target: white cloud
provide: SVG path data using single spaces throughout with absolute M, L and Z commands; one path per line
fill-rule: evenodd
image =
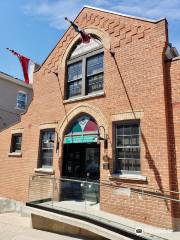
M 93 6 L 107 9 L 137 16 L 150 18 L 151 19 L 155 19 L 163 17 L 167 17 L 169 19 L 176 20 L 180 20 L 180 0 L 158 0 L 160 1 L 154 0 L 120 0 L 97 0 L 93 2 Z M 37 17 L 47 22 L 51 26 L 58 29 L 66 29 L 68 25 L 64 20 L 65 15 L 71 19 L 74 19 L 77 15 L 80 9 L 85 5 L 92 5 L 92 1 L 88 0 L 31 0 L 31 3 L 23 7 L 25 13 L 35 17 Z
M 150 18 L 151 19 L 165 17 L 169 19 L 178 20 L 180 20 L 180 1 L 178 0 L 158 0 L 160 1 L 154 0 L 142 0 L 144 1 L 136 0 L 125 0 L 127 1 L 123 0 L 121 1 L 117 1 L 119 2 L 116 6 L 112 6 L 111 9 L 125 13 L 126 13 L 138 16 Z
M 25 13 L 35 17 L 40 17 L 40 19 L 47 21 L 49 25 L 53 27 L 58 29 L 62 29 L 67 28 L 67 24 L 64 19 L 65 16 L 70 17 L 68 18 L 74 19 L 80 9 L 80 4 L 81 0 L 70 0 L 48 1 L 39 0 L 39 1 L 34 0 L 31 4 L 25 5 L 23 8 Z

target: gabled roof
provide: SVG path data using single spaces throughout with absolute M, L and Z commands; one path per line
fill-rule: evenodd
M 74 21 L 76 21 L 76 20 L 84 9 L 87 8 L 99 11 L 108 13 L 121 16 L 129 18 L 138 20 L 152 23 L 156 24 L 157 23 L 164 20 L 166 21 L 166 18 L 165 17 L 157 20 L 150 19 L 144 18 L 139 17 L 130 15 L 117 12 L 111 11 L 104 9 L 99 8 L 90 6 L 88 5 L 84 5 L 80 10 L 76 17 L 75 17 Z M 43 62 L 40 66 L 35 72 L 39 71 L 43 65 L 49 57 L 59 43 L 63 37 L 67 32 L 71 26 L 69 26 L 69 27 L 64 33 L 61 37 L 60 39 L 55 46 L 51 51 Z
M 140 17 L 131 15 L 125 14 L 118 12 L 111 11 L 95 7 L 90 6 L 88 5 L 84 5 L 82 9 L 81 8 L 80 13 L 84 8 L 88 8 L 103 12 L 109 13 L 125 17 L 130 18 L 136 19 L 138 20 L 145 21 L 153 23 L 158 23 L 158 22 L 166 19 L 165 17 L 160 19 L 156 20 L 145 18 Z

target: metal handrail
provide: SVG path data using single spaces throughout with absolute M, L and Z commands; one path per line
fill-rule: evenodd
M 150 196 L 162 199 L 167 200 L 178 202 L 180 202 L 180 199 L 172 197 L 171 195 L 172 192 L 175 196 L 175 194 L 180 194 L 180 192 L 171 191 L 165 190 L 164 189 L 162 194 L 161 190 L 159 190 L 154 188 L 146 187 L 142 187 L 135 185 L 131 184 L 123 183 L 123 185 L 116 185 L 104 180 L 99 182 L 91 181 L 89 181 L 89 179 L 82 180 L 67 178 L 61 177 L 63 178 L 57 178 L 48 176 L 40 175 L 32 175 L 31 177 L 35 178 L 36 177 L 45 178 L 50 180 L 63 181 L 76 182 L 90 184 L 99 185 L 100 187 L 103 186 L 110 187 L 115 189 L 122 188 L 128 188 L 133 192 L 138 193 L 144 195 Z M 170 194 L 164 194 L 165 192 L 169 192 Z M 155 191 L 152 191 L 153 190 Z

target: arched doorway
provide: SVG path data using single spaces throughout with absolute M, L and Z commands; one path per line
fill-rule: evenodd
M 63 141 L 63 158 L 62 173 L 62 177 L 66 177 L 76 179 L 86 179 L 96 181 L 98 181 L 100 176 L 100 147 L 97 143 L 98 131 L 98 126 L 95 120 L 89 114 L 85 114 L 78 117 L 73 121 L 71 123 L 66 130 Z

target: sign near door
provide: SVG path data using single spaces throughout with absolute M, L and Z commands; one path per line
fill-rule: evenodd
M 65 144 L 78 143 L 90 143 L 97 142 L 97 135 L 82 135 L 80 136 L 67 136 L 64 138 L 64 142 Z

